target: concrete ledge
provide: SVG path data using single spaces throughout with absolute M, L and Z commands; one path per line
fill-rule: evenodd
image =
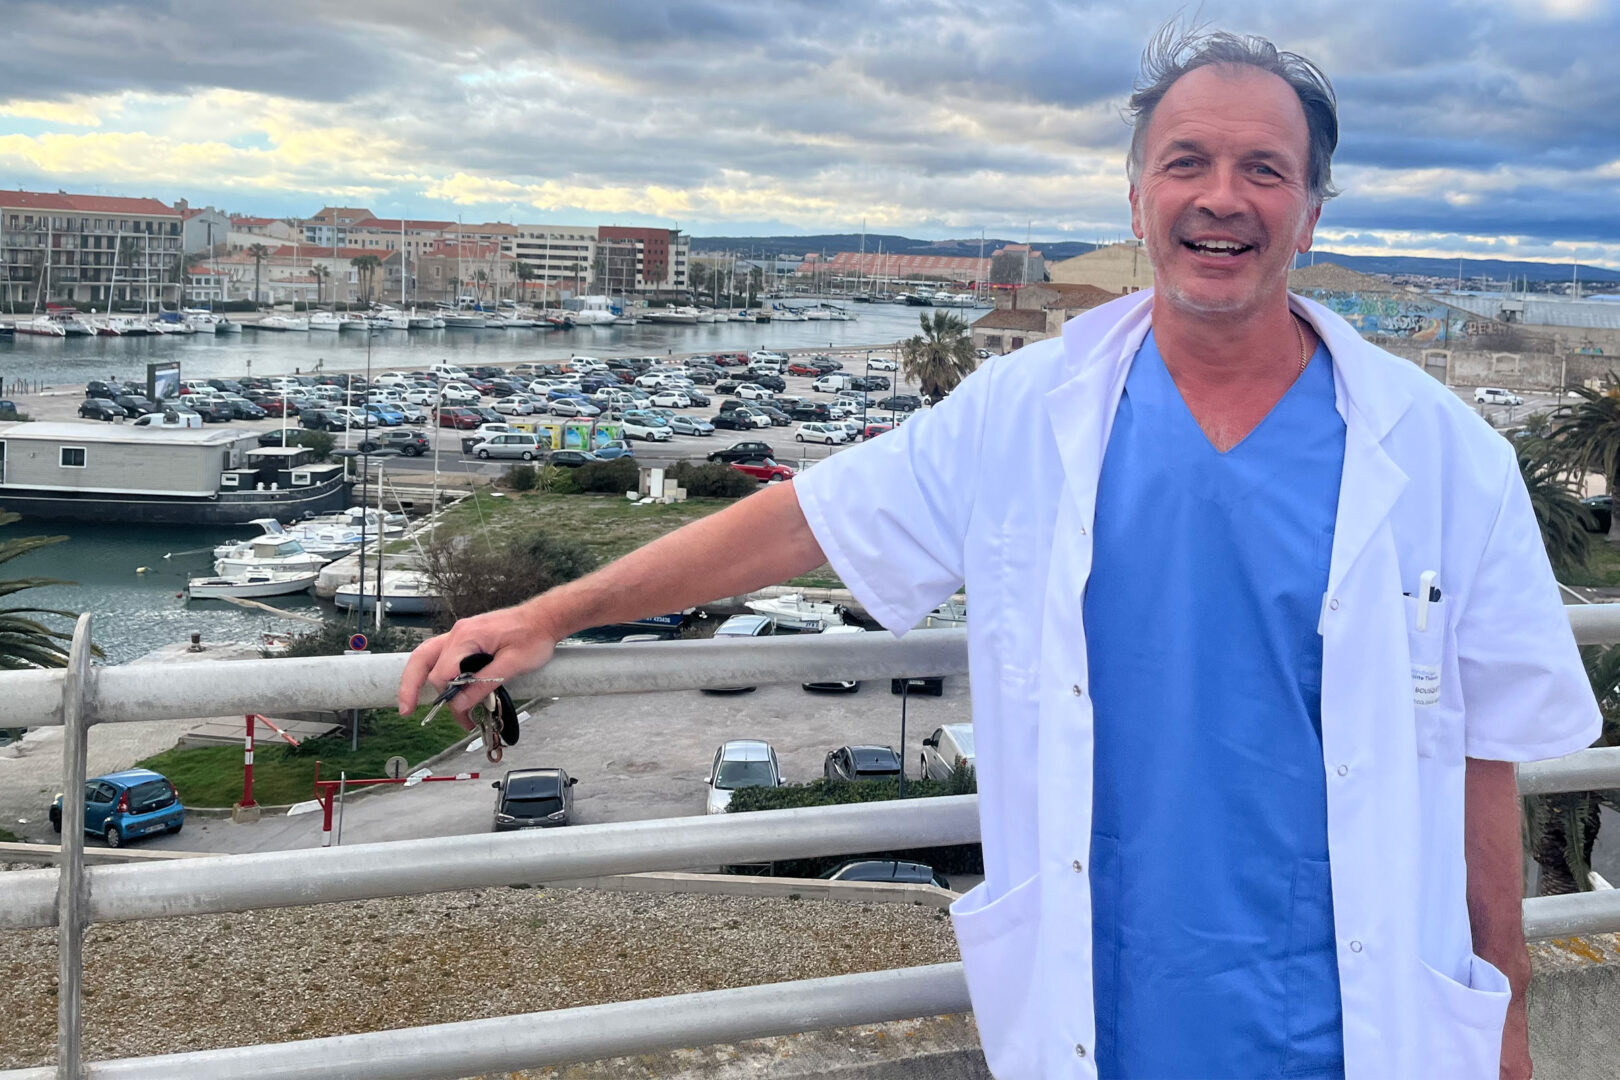
M 1532 977 L 1529 999 L 1530 1042 L 1537 1080 L 1587 1080 L 1620 1075 L 1620 1030 L 1614 1019 L 1620 1012 L 1620 935 L 1604 934 L 1585 937 L 1553 939 L 1531 943 Z
M 870 882 L 850 882 L 795 878 L 721 874 L 662 872 L 613 876 L 548 883 L 548 887 L 655 893 L 681 893 L 821 900 L 880 903 L 911 903 L 943 910 L 958 898 L 958 894 L 930 885 Z
M 104 864 L 154 862 L 179 859 L 217 857 L 217 853 L 206 853 L 166 850 L 93 848 L 85 847 L 84 854 L 86 864 Z M 53 844 L 0 843 L 0 863 L 31 863 L 52 866 L 57 864 L 61 846 Z

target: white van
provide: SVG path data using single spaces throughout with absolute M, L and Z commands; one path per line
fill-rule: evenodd
M 1474 401 L 1479 404 L 1500 404 L 1514 406 L 1522 406 L 1524 402 L 1522 397 L 1504 388 L 1494 387 L 1476 387 L 1474 394 Z
M 144 415 L 132 421 L 130 426 L 151 427 L 176 429 L 177 428 L 203 428 L 203 420 L 200 414 L 189 410 L 181 411 L 171 409 L 161 413 L 153 413 Z
M 850 376 L 835 373 L 822 376 L 814 381 L 813 388 L 817 392 L 832 393 L 843 391 L 849 388 Z
M 446 363 L 431 365 L 429 370 L 431 375 L 440 380 L 464 380 L 469 378 L 468 374 L 457 365 Z

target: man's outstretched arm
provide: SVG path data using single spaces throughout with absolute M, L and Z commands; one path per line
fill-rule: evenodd
M 586 576 L 511 607 L 458 621 L 448 633 L 432 638 L 414 650 L 401 679 L 398 704 L 402 713 L 415 709 L 424 681 L 441 689 L 459 673 L 459 661 L 473 653 L 488 653 L 495 657 L 479 674 L 505 680 L 545 665 L 557 641 L 579 630 L 677 611 L 714 599 L 744 593 L 806 573 L 827 561 L 801 510 L 791 482 L 776 484 L 720 512 L 682 527 Z M 468 711 L 488 690 L 473 686 L 451 701 L 451 707 L 464 727 L 469 726 Z

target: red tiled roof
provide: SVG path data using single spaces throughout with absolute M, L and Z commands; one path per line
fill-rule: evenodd
M 1000 329 L 1036 332 L 1045 331 L 1047 323 L 1045 310 L 998 308 L 987 313 L 972 324 L 972 329 Z
M 0 207 L 7 209 L 31 209 L 80 213 L 113 214 L 130 214 L 177 217 L 181 215 L 172 207 L 152 198 L 133 198 L 57 193 L 18 191 L 0 191 Z
M 432 246 L 424 249 L 422 253 L 423 257 L 436 257 L 457 258 L 459 246 L 461 259 L 487 260 L 492 258 L 513 261 L 513 256 L 502 254 L 497 245 L 483 242 L 468 241 L 458 244 L 453 241 L 440 241 Z
M 963 280 L 980 280 L 988 275 L 991 259 L 985 258 L 920 255 L 895 255 L 891 254 L 839 252 L 821 266 L 830 266 L 831 270 L 869 275 L 903 276 L 915 273 L 951 277 Z
M 244 216 L 234 215 L 229 218 L 232 225 L 255 227 L 261 227 L 273 223 L 276 219 L 261 217 Z
M 442 231 L 454 229 L 456 223 L 444 221 L 387 219 L 369 218 L 351 224 L 348 229 L 366 229 L 397 233 L 402 229 L 422 231 Z

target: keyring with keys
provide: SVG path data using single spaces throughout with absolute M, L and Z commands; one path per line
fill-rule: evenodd
M 474 708 L 473 715 L 481 730 L 487 759 L 493 764 L 501 762 L 503 745 L 516 745 L 520 731 L 515 704 L 499 678 L 481 678 L 476 674 L 494 659 L 489 653 L 473 653 L 460 661 L 461 674 L 451 679 L 444 690 L 434 701 L 421 722 L 423 726 L 429 723 L 448 702 L 467 686 L 485 682 L 494 684 L 493 688 Z

